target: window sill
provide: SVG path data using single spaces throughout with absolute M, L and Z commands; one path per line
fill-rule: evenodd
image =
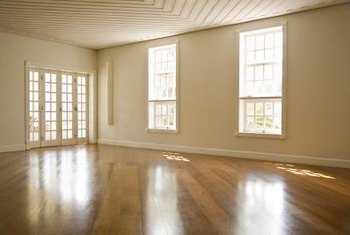
M 287 138 L 285 134 L 280 134 L 282 135 L 276 134 L 268 134 L 252 133 L 244 133 L 240 132 L 235 134 L 237 135 L 235 136 L 240 137 L 257 138 L 275 139 L 279 139 L 284 140 Z
M 150 133 L 163 133 L 178 134 L 179 132 L 179 130 L 178 129 L 174 130 L 161 129 L 157 129 L 147 128 L 145 130 Z

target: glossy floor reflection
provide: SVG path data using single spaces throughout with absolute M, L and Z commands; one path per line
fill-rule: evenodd
M 285 234 L 288 229 L 288 217 L 284 212 L 285 206 L 287 202 L 285 198 L 285 185 L 282 179 L 263 180 L 258 177 L 248 177 L 246 181 L 239 184 L 237 198 L 241 203 L 241 204 L 237 212 L 240 216 L 238 216 L 237 221 L 238 226 L 240 229 L 239 234 Z
M 337 168 L 316 167 L 209 156 L 135 149 L 100 145 L 76 146 L 38 149 L 26 152 L 0 153 L 0 234 L 147 234 L 154 235 L 177 234 L 235 234 L 242 235 L 251 234 L 268 235 L 301 234 L 350 234 L 350 170 Z

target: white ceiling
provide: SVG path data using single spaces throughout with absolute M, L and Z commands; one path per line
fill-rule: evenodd
M 279 15 L 348 2 L 349 0 L 99 0 L 0 0 L 0 30 L 50 40 L 97 49 L 168 36 L 208 28 L 244 22 Z

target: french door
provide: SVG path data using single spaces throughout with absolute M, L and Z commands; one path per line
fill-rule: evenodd
M 61 85 L 61 110 L 62 136 L 62 145 L 77 144 L 76 133 L 76 127 L 77 125 L 75 108 L 76 110 L 76 96 L 74 96 L 74 92 L 72 92 L 76 90 L 76 84 L 75 79 L 73 74 L 62 74 Z
M 29 71 L 28 96 L 29 106 L 28 121 L 28 136 L 30 148 L 39 147 L 63 145 L 70 145 L 83 142 L 87 142 L 88 131 L 87 98 L 87 87 L 88 83 L 87 79 L 87 75 L 83 74 L 44 70 L 30 69 Z
M 58 78 L 58 74 L 53 72 L 44 72 L 43 74 L 41 94 L 41 110 L 42 108 L 41 116 L 40 129 L 43 130 L 41 134 L 41 147 L 60 145 L 59 139 L 58 126 L 58 109 L 57 111 L 58 103 L 58 94 L 57 90 Z

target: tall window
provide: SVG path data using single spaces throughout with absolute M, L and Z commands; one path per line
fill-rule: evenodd
M 241 32 L 239 35 L 239 92 L 240 107 L 239 114 L 239 133 L 265 134 L 282 135 L 284 132 L 282 122 L 283 114 L 282 110 L 283 106 L 283 55 L 284 51 L 283 38 L 283 26 L 274 27 L 251 31 Z
M 177 78 L 177 65 L 176 44 L 171 44 L 171 45 L 149 48 L 148 55 L 149 62 L 148 66 L 149 70 L 148 85 L 148 129 L 176 131 L 177 129 Z

